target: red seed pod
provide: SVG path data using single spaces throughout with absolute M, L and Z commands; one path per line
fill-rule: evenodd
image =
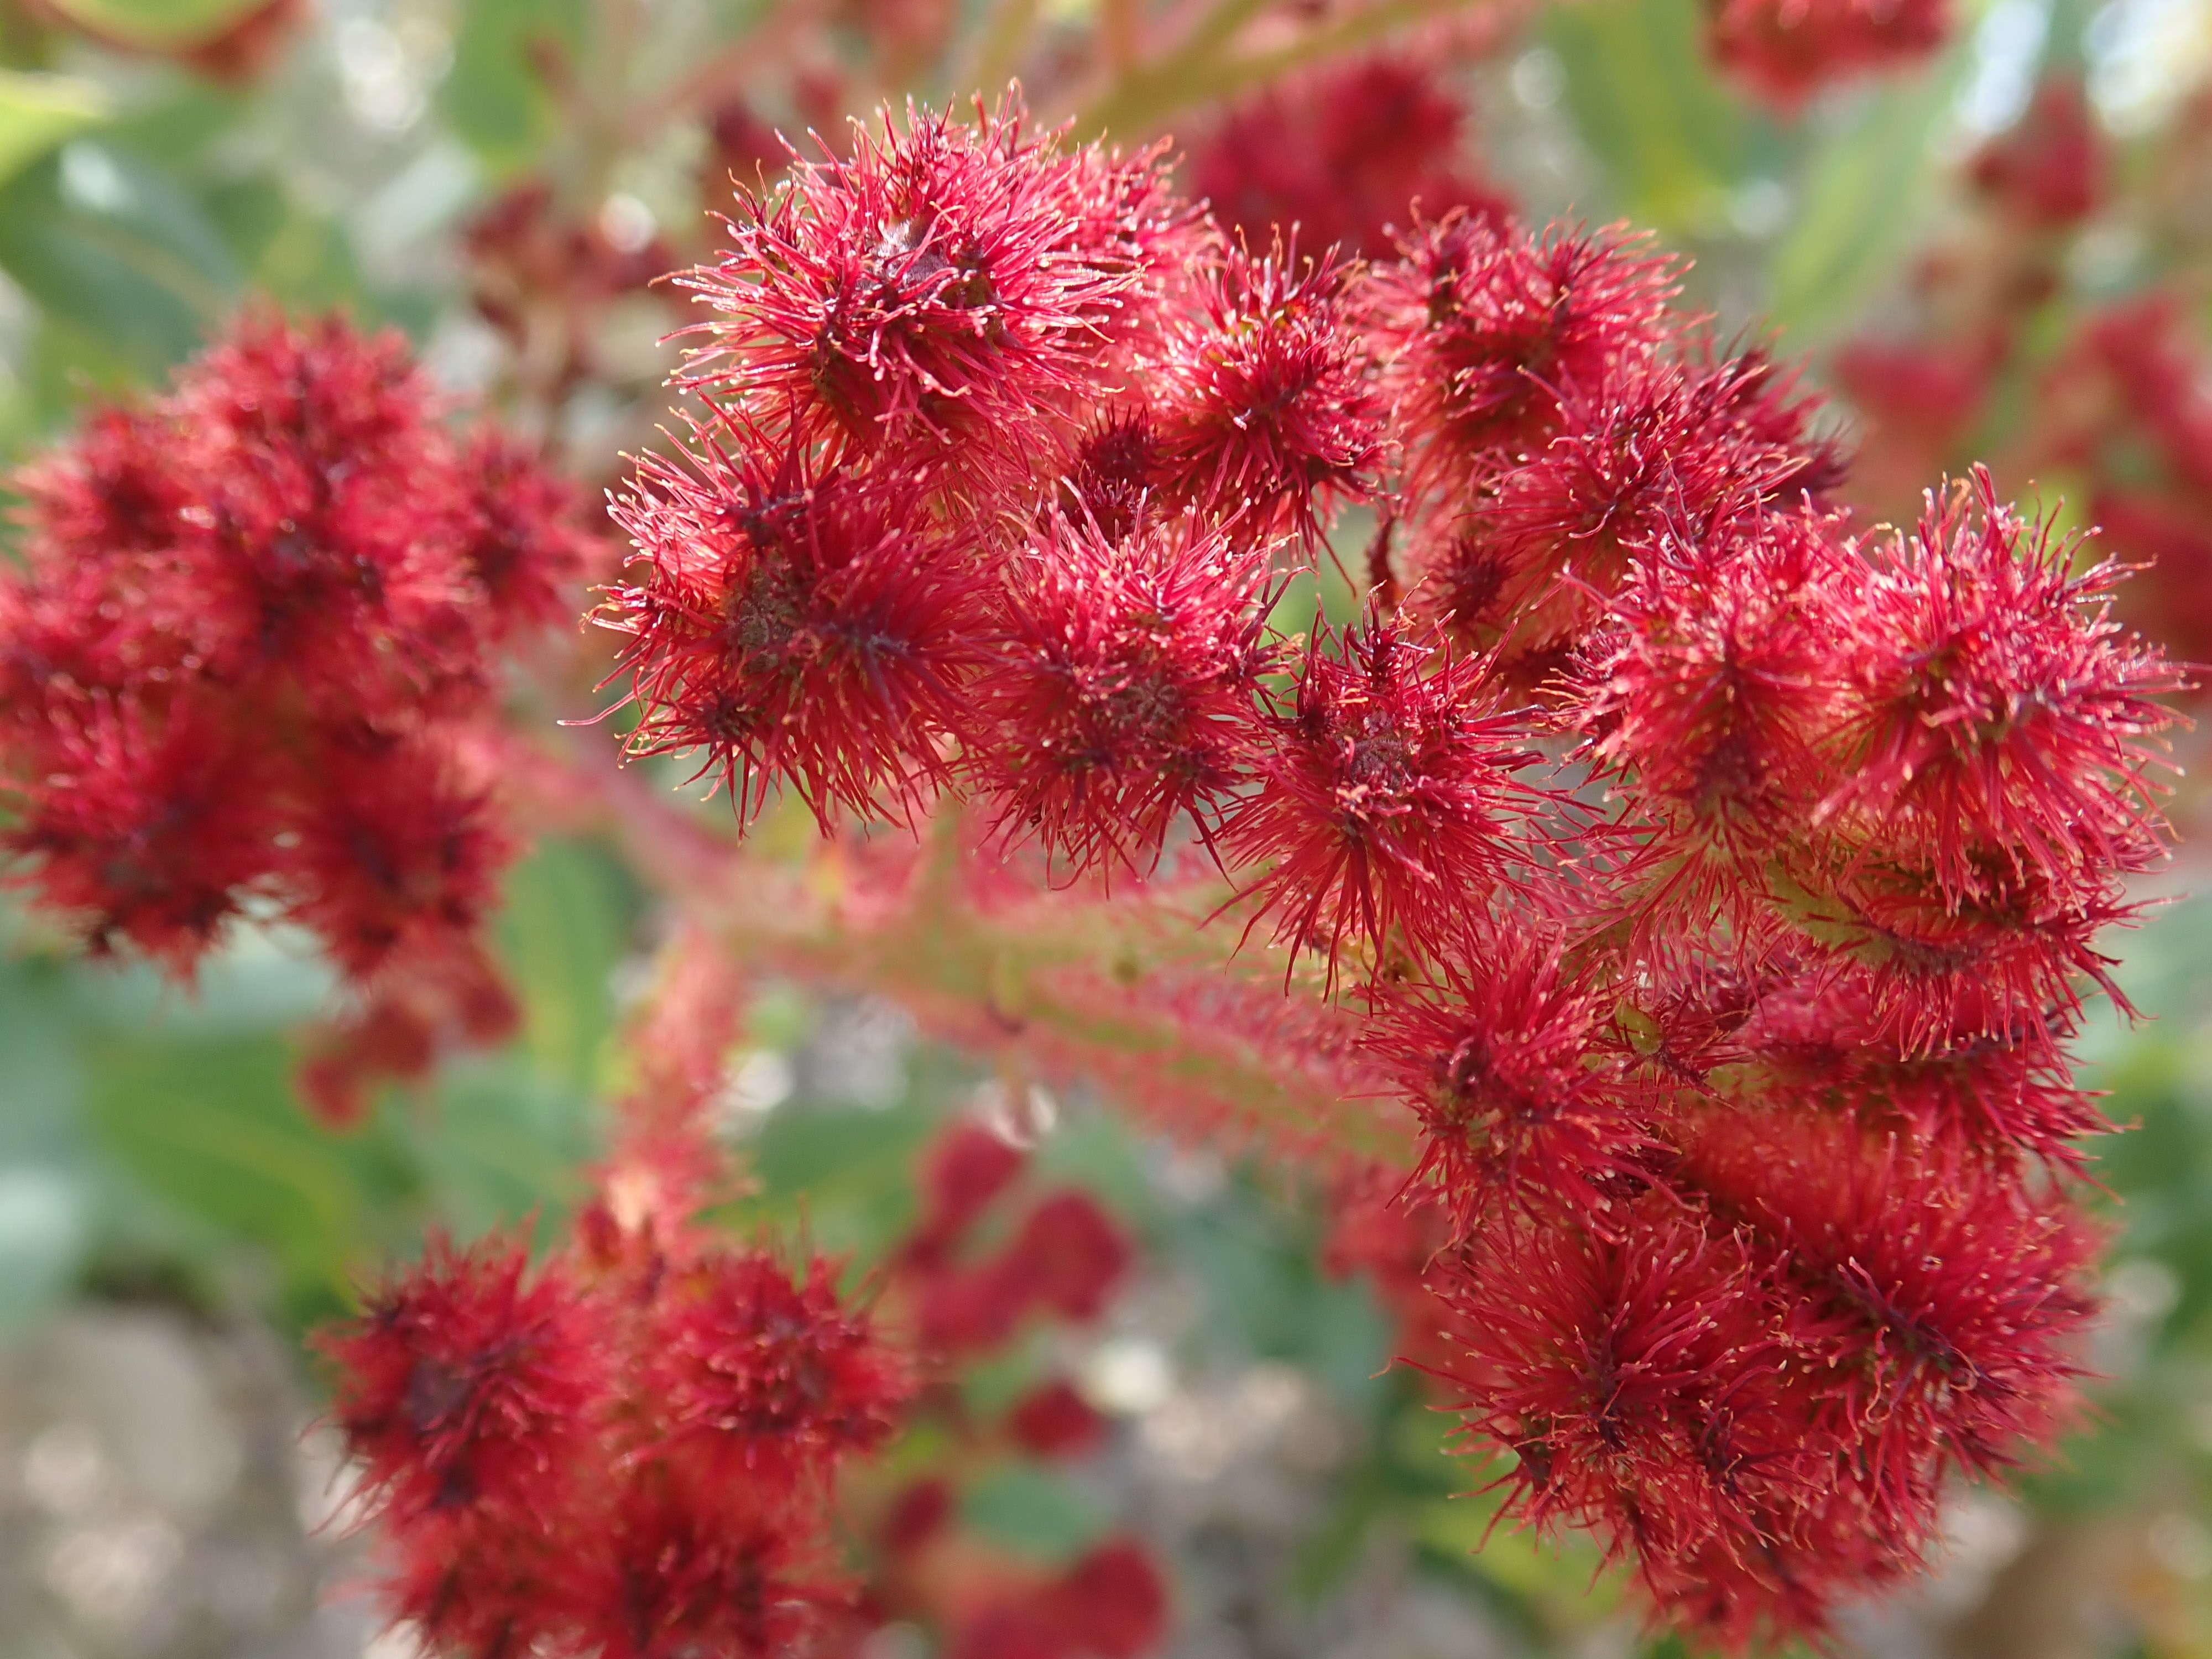
M 986 662 L 994 592 L 975 557 L 970 531 L 934 525 L 927 515 L 927 478 L 915 471 L 822 470 L 799 447 L 735 420 L 701 432 L 674 461 L 649 453 L 612 512 L 638 547 L 630 580 L 611 587 L 598 619 L 628 639 L 621 665 L 642 713 L 627 746 L 635 755 L 698 752 L 746 821 L 761 811 L 773 786 L 787 782 L 828 826 L 840 812 L 901 817 L 946 770 L 945 740 L 970 723 L 967 684 Z
M 1342 311 L 1343 265 L 1303 258 L 1279 243 L 1258 258 L 1240 246 L 1199 274 L 1199 291 L 1167 343 L 1155 401 L 1163 467 L 1170 496 L 1254 538 L 1291 526 L 1311 538 L 1340 501 L 1364 499 L 1372 490 L 1383 454 L 1382 410 L 1370 384 L 1365 355 Z
M 706 1482 L 784 1492 L 826 1478 L 839 1459 L 882 1445 L 892 1431 L 910 1386 L 902 1362 L 877 1340 L 866 1321 L 847 1311 L 837 1297 L 832 1266 L 817 1258 L 797 1283 L 783 1263 L 761 1253 L 719 1253 L 708 1257 L 656 1300 L 647 1389 L 661 1426 L 656 1450 Z
M 1972 159 L 1968 174 L 1975 186 L 2033 228 L 2067 229 L 2095 211 L 2106 191 L 2109 157 L 2081 80 L 2057 75 L 2039 84 L 2027 110 L 2009 131 L 1991 141 Z
M 360 1317 L 319 1335 L 317 1345 L 339 1370 L 332 1413 L 352 1454 L 362 1462 L 365 1487 L 379 1512 L 401 1529 L 423 1518 L 467 1513 L 526 1534 L 561 1516 L 594 1469 L 599 1415 L 611 1395 L 614 1350 L 601 1311 L 556 1263 L 530 1274 L 525 1249 L 494 1239 L 465 1252 L 434 1237 L 422 1263 L 373 1291 Z
M 1559 398 L 1571 388 L 1599 397 L 1614 366 L 1650 356 L 1673 328 L 1665 309 L 1676 285 L 1674 263 L 1644 251 L 1643 240 L 1618 227 L 1595 233 L 1554 228 L 1540 240 L 1486 218 L 1453 213 L 1410 232 L 1397 261 L 1376 268 L 1357 289 L 1355 305 L 1374 343 L 1391 398 L 1395 434 L 1407 452 L 1408 494 L 1417 499 L 1448 496 L 1506 459 L 1539 447 L 1560 428 Z
M 1847 696 L 1840 780 L 1820 809 L 1831 823 L 1927 858 L 1947 898 L 1963 902 L 1988 893 L 1991 864 L 2008 889 L 2027 872 L 2063 885 L 2083 875 L 2142 868 L 2160 855 L 2150 773 L 2172 715 L 2152 699 L 2182 689 L 2184 678 L 2155 649 L 2124 635 L 2106 614 L 2115 574 L 2109 565 L 2074 574 L 2070 549 L 1999 503 L 1986 471 L 1976 469 L 1969 488 L 1929 502 L 1916 531 L 1879 550 L 1845 624 Z
M 1364 1044 L 1389 1068 L 1421 1120 L 1427 1144 L 1417 1178 L 1427 1182 L 1461 1228 L 1537 1204 L 1571 1214 L 1594 1212 L 1611 1197 L 1632 1194 L 1648 1184 L 1650 1157 L 1660 1150 L 1644 1127 L 1653 1103 L 1641 1099 L 1602 1039 L 1613 996 L 1577 982 L 1563 967 L 1559 946 L 1528 933 L 1509 931 L 1468 941 L 1466 960 L 1448 963 L 1431 983 L 1392 987 L 1382 994 Z
M 1325 952 L 1333 966 L 1347 939 L 1380 951 L 1387 945 L 1430 955 L 1449 939 L 1460 916 L 1484 902 L 1528 846 L 1521 817 L 1539 798 L 1513 775 L 1533 761 L 1521 717 L 1499 708 L 1480 660 L 1446 654 L 1413 641 L 1397 623 L 1374 617 L 1341 635 L 1318 628 L 1290 710 L 1272 721 L 1272 744 L 1257 768 L 1261 786 L 1237 803 L 1221 839 L 1237 866 L 1262 867 L 1243 890 L 1260 902 L 1252 926 L 1272 915 L 1278 941 Z
M 1054 517 L 1007 570 L 1009 635 L 981 689 L 979 708 L 994 735 L 970 759 L 971 775 L 997 803 L 1002 833 L 1032 836 L 1075 870 L 1150 871 L 1176 820 L 1188 817 L 1203 836 L 1229 792 L 1243 780 L 1260 734 L 1261 678 L 1274 662 L 1265 629 L 1276 591 L 1265 546 L 1240 548 L 1189 518 L 1156 520 L 1114 543 L 1095 525 Z
M 799 160 L 784 183 L 763 195 L 740 184 L 721 262 L 681 276 L 713 311 L 678 383 L 815 434 L 833 434 L 859 451 L 934 463 L 938 486 L 959 489 L 1024 477 L 1036 458 L 1051 452 L 1077 400 L 1108 388 L 1112 343 L 1126 308 L 1145 292 L 1155 241 L 1171 236 L 1173 211 L 1155 182 L 1152 156 L 1124 164 L 1062 154 L 1054 134 L 1030 134 L 1020 104 L 1011 98 L 968 126 L 909 107 L 902 126 L 885 113 L 880 134 L 855 126 L 851 159 Z

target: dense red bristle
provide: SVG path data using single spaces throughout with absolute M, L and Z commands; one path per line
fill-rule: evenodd
M 1422 1122 L 1427 1147 L 1417 1176 L 1434 1184 L 1437 1201 L 1458 1213 L 1462 1227 L 1539 1199 L 1572 1211 L 1596 1209 L 1607 1195 L 1644 1185 L 1644 1159 L 1655 1147 L 1639 1120 L 1638 1097 L 1601 1038 L 1609 1001 L 1565 969 L 1558 945 L 1516 931 L 1468 940 L 1466 961 L 1449 963 L 1432 985 L 1395 988 L 1381 998 L 1365 1044 L 1401 1082 Z
M 850 158 L 800 159 L 785 181 L 763 195 L 740 185 L 723 259 L 682 277 L 713 311 L 680 383 L 814 433 L 834 433 L 864 453 L 930 458 L 945 485 L 1022 472 L 1052 449 L 1077 400 L 1111 386 L 1113 343 L 1123 316 L 1154 277 L 1154 245 L 1172 239 L 1178 226 L 1152 180 L 1153 156 L 1119 164 L 1060 153 L 1055 136 L 1026 132 L 1024 112 L 1012 100 L 969 126 L 908 107 L 902 126 L 886 113 L 880 133 L 855 126 Z M 763 267 L 779 273 L 772 283 L 756 280 Z
M 915 471 L 819 470 L 798 447 L 737 422 L 702 432 L 680 464 L 649 454 L 613 513 L 640 548 L 630 580 L 611 587 L 599 619 L 629 637 L 623 663 L 644 714 L 628 744 L 631 754 L 692 753 L 729 793 L 742 819 L 757 815 L 776 784 L 789 783 L 826 824 L 840 812 L 901 817 L 945 769 L 944 740 L 968 723 L 967 683 L 986 663 L 991 590 L 967 532 L 931 522 L 924 510 L 928 479 Z
M 1200 273 L 1195 300 L 1167 343 L 1156 398 L 1162 466 L 1168 494 L 1253 538 L 1290 526 L 1312 535 L 1340 501 L 1361 499 L 1371 491 L 1382 455 L 1382 409 L 1372 389 L 1365 357 L 1341 316 L 1345 269 L 1276 243 L 1262 256 L 1239 246 Z
M 1670 331 L 1665 306 L 1675 286 L 1672 263 L 1644 251 L 1640 240 L 1617 228 L 1596 233 L 1556 231 L 1540 240 L 1485 218 L 1455 213 L 1415 228 L 1404 241 L 1401 260 L 1380 268 L 1358 289 L 1356 304 L 1382 363 L 1400 441 L 1407 450 L 1409 493 L 1418 498 L 1451 494 L 1499 458 L 1536 448 L 1560 428 L 1559 397 L 1572 389 L 1596 395 L 1616 365 L 1639 361 L 1654 352 Z
M 2086 872 L 2139 869 L 2160 856 L 2149 773 L 2159 757 L 2155 742 L 2173 718 L 2154 700 L 2180 689 L 2184 679 L 2154 649 L 2124 635 L 2106 614 L 2113 574 L 2108 566 L 2075 574 L 2069 550 L 2000 505 L 1987 474 L 1978 471 L 1968 490 L 1933 497 L 1917 530 L 1879 551 L 1845 623 L 1850 629 L 1842 779 L 1821 806 L 1826 818 L 1927 857 L 1947 898 L 1964 903 L 1980 896 L 1993 861 L 2027 870 L 2063 887 Z
M 1008 636 L 981 687 L 978 708 L 994 732 L 972 763 L 975 783 L 1000 805 L 999 823 L 1008 835 L 1031 835 L 1075 869 L 1150 870 L 1178 819 L 1192 818 L 1201 830 L 1246 774 L 1259 737 L 1261 680 L 1277 654 L 1264 636 L 1274 588 L 1265 545 L 1243 547 L 1186 518 L 1158 520 L 1120 543 L 1109 542 L 1097 526 L 1054 517 L 1008 570 Z
M 1246 886 L 1281 942 L 1335 957 L 1347 942 L 1377 950 L 1399 944 L 1425 955 L 1443 943 L 1466 908 L 1480 905 L 1526 850 L 1520 816 L 1534 799 L 1514 775 L 1534 761 L 1521 717 L 1499 707 L 1480 662 L 1418 642 L 1398 623 L 1372 617 L 1342 635 L 1319 628 L 1289 708 L 1272 721 L 1271 744 L 1256 768 L 1261 787 L 1237 802 L 1222 836 L 1237 860 L 1261 871 Z

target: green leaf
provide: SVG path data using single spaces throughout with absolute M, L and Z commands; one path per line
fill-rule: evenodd
M 1867 94 L 1852 118 L 1809 159 L 1798 212 L 1773 256 L 1770 319 L 1800 349 L 1853 322 L 1871 290 L 1890 274 L 1917 237 L 1922 205 L 1943 161 L 1936 142 L 1968 58 L 1956 50 L 1934 67 Z
M 1552 8 L 1544 33 L 1567 71 L 1566 98 L 1581 136 L 1603 163 L 1612 197 L 1604 205 L 1647 227 L 1677 234 L 1707 231 L 1724 219 L 1730 190 L 1771 137 L 1763 118 L 1751 112 L 1715 78 L 1703 49 L 1698 9 L 1693 0 L 1600 0 L 1599 3 Z
M 986 1475 L 962 1495 L 961 1518 L 981 1535 L 1024 1557 L 1047 1563 L 1065 1560 L 1097 1541 L 1106 1529 L 1106 1520 L 1094 1504 L 1064 1479 L 1033 1464 L 1017 1462 Z
M 612 973 L 629 947 L 635 896 L 620 866 L 604 850 L 585 842 L 555 839 L 544 842 L 511 872 L 495 933 L 506 966 L 524 1008 L 524 1045 L 535 1065 L 549 1077 L 581 1088 L 596 1082 L 604 1048 L 615 1027 Z
M 565 58 L 571 72 L 577 70 L 585 10 L 579 0 L 466 0 L 456 38 L 453 66 L 439 89 L 441 109 L 455 133 L 496 172 L 515 168 L 529 163 L 552 135 L 555 110 L 534 62 L 551 54 Z
M 0 70 L 0 182 L 14 176 L 19 170 L 66 138 L 107 118 L 108 105 L 103 90 L 89 82 L 59 76 Z

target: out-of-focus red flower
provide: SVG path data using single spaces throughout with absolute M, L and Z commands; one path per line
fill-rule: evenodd
M 2063 229 L 2092 215 L 2105 193 L 2108 157 L 2080 78 L 2062 76 L 2046 79 L 2038 88 L 2026 112 L 2009 131 L 1990 141 L 1972 160 L 1967 174 L 1975 186 L 2025 222 L 2038 228 Z
M 1721 64 L 1784 112 L 1793 112 L 1822 86 L 1863 73 L 1907 64 L 1933 53 L 1948 34 L 1951 24 L 1948 0 L 1708 0 L 1707 34 L 1711 49 Z
M 1105 1436 L 1106 1422 L 1065 1379 L 1054 1379 L 1034 1389 L 1018 1402 L 1006 1421 L 1012 1438 L 1024 1449 L 1040 1457 L 1076 1457 L 1094 1449 Z
M 1425 66 L 1408 59 L 1382 57 L 1331 65 L 1275 85 L 1231 108 L 1192 147 L 1188 167 L 1193 193 L 1205 198 L 1219 222 L 1255 246 L 1291 234 L 1308 248 L 1381 258 L 1392 251 L 1392 232 L 1411 226 L 1415 209 L 1433 220 L 1455 209 L 1499 221 L 1510 210 L 1498 191 L 1468 167 L 1462 151 L 1467 113 L 1459 97 Z

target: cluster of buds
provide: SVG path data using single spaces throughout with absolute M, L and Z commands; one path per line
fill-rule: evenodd
M 358 1011 L 308 1065 L 309 1091 L 336 1117 L 354 1113 L 368 1075 L 422 1071 L 443 1032 L 487 1037 L 512 1024 L 513 1011 L 476 933 L 511 844 L 490 805 L 494 772 L 484 748 L 506 648 L 562 614 L 585 551 L 567 486 L 496 429 L 451 430 L 398 337 L 366 337 L 336 320 L 299 329 L 249 316 L 229 340 L 184 370 L 167 396 L 96 411 L 72 444 L 27 471 L 21 566 L 0 584 L 0 765 L 12 817 L 5 837 L 40 902 L 70 919 L 98 952 L 127 942 L 185 978 L 230 920 L 244 915 L 311 929 L 358 994 Z
M 1935 494 L 1911 530 L 1863 530 L 1835 500 L 1846 471 L 1811 398 L 1759 350 L 1723 351 L 1672 306 L 1677 270 L 1625 233 L 1524 229 L 1465 212 L 1416 222 L 1372 265 L 1231 240 L 1165 185 L 1158 156 L 1066 148 L 1005 106 L 968 125 L 913 112 L 736 204 L 728 254 L 686 278 L 709 308 L 682 383 L 696 398 L 690 440 L 643 463 L 615 511 L 639 551 L 599 615 L 622 637 L 640 754 L 690 753 L 748 820 L 787 790 L 838 834 L 958 815 L 991 826 L 975 854 L 998 883 L 1117 887 L 1166 918 L 1200 916 L 1296 1001 L 1340 1012 L 1419 1127 L 1391 1250 L 1419 1237 L 1431 1328 L 1422 1349 L 1520 1519 L 1588 1528 L 1633 1566 L 1663 1614 L 1726 1645 L 1821 1628 L 1836 1601 L 1918 1559 L 1948 1478 L 2001 1470 L 2068 1419 L 2096 1240 L 2069 1184 L 2095 1115 L 2065 1053 L 2130 874 L 2163 858 L 2153 770 L 2176 672 L 2106 617 L 2113 575 L 2001 502 L 1984 474 Z M 1375 515 L 1358 618 L 1285 632 L 1282 588 L 1350 507 Z

